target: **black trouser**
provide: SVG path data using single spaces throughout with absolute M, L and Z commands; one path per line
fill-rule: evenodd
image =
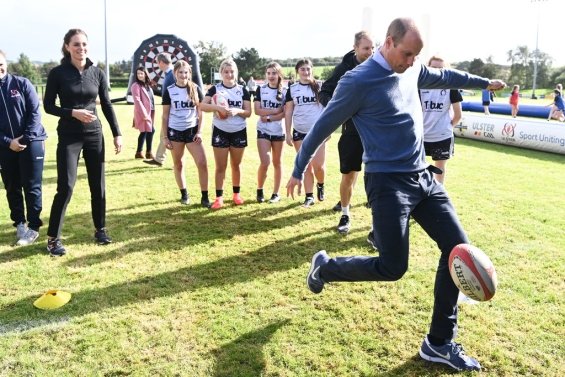
M 29 228 L 38 231 L 42 223 L 40 216 L 42 209 L 42 176 L 44 163 L 45 147 L 44 141 L 33 141 L 22 152 L 15 152 L 6 147 L 0 148 L 0 154 L 1 176 L 6 190 L 6 194 L 10 211 L 10 216 L 15 226 L 20 223 L 25 223 L 26 219 L 24 207 L 24 196 L 27 210 L 27 220 Z
M 60 238 L 66 208 L 71 198 L 77 175 L 78 162 L 81 150 L 84 158 L 90 188 L 92 216 L 95 228 L 100 229 L 105 226 L 105 215 L 106 207 L 105 190 L 104 143 L 103 134 L 99 132 L 94 134 L 60 135 L 57 147 L 57 190 L 52 205 L 47 236 Z
M 153 138 L 155 131 L 154 127 L 151 132 L 140 132 L 138 139 L 137 149 L 136 152 L 142 152 L 144 142 L 146 141 L 147 145 L 146 151 L 151 153 L 152 149 L 152 144 Z

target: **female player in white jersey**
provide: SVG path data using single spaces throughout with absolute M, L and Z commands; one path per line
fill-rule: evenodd
M 290 86 L 286 94 L 285 107 L 286 143 L 294 146 L 297 152 L 299 150 L 303 140 L 322 112 L 323 108 L 319 101 L 318 95 L 320 90 L 320 86 L 314 78 L 312 70 L 312 62 L 307 59 L 302 59 L 297 62 L 295 69 L 298 77 L 298 81 Z M 303 207 L 309 207 L 314 204 L 313 188 L 314 186 L 314 176 L 317 180 L 317 195 L 319 202 L 324 200 L 325 156 L 325 141 L 319 148 L 307 168 L 304 174 L 304 187 L 306 195 Z M 291 135 L 291 126 L 295 127 Z
M 259 86 L 254 95 L 254 112 L 259 118 L 257 122 L 257 144 L 260 160 L 257 176 L 258 183 L 257 190 L 257 200 L 260 204 L 265 201 L 263 187 L 267 177 L 267 173 L 272 157 L 272 162 L 274 170 L 274 180 L 273 193 L 268 203 L 276 203 L 280 201 L 279 191 L 282 175 L 282 164 L 281 160 L 285 137 L 285 130 L 283 125 L 284 111 L 284 101 L 286 93 L 286 88 L 283 88 L 283 80 L 284 76 L 281 65 L 276 62 L 270 62 L 266 67 L 266 77 L 267 83 Z
M 162 101 L 163 106 L 162 123 L 162 137 L 167 148 L 172 150 L 175 180 L 180 190 L 182 204 L 189 204 L 189 197 L 186 186 L 183 157 L 185 147 L 191 154 L 197 167 L 202 196 L 201 205 L 209 209 L 210 205 L 208 195 L 208 174 L 207 161 L 202 143 L 201 131 L 203 122 L 202 111 L 199 105 L 203 99 L 203 94 L 199 86 L 192 82 L 192 68 L 185 60 L 180 60 L 175 63 L 173 71 L 176 82 L 165 90 Z
M 205 95 L 202 105 L 202 110 L 208 112 L 214 112 L 213 123 L 212 143 L 216 167 L 215 171 L 216 199 L 210 208 L 215 209 L 223 208 L 223 188 L 229 155 L 232 175 L 233 193 L 233 202 L 237 205 L 242 205 L 244 201 L 240 194 L 240 183 L 241 175 L 240 166 L 245 148 L 247 144 L 246 120 L 251 114 L 250 94 L 244 86 L 237 84 L 237 78 L 238 72 L 236 64 L 232 59 L 225 59 L 220 66 L 220 73 L 222 77 L 222 82 L 211 87 Z M 211 102 L 215 94 L 221 95 L 227 100 L 228 106 L 224 107 Z

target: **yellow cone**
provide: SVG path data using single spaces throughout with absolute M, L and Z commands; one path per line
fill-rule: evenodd
M 71 294 L 67 292 L 59 290 L 49 290 L 34 302 L 34 306 L 40 309 L 48 310 L 52 309 L 56 309 L 66 304 L 71 298 Z

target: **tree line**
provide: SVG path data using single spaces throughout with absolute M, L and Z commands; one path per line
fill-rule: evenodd
M 537 67 L 536 88 L 552 88 L 556 83 L 565 82 L 565 67 L 552 68 L 552 60 L 549 55 L 541 51 L 530 51 L 527 46 L 519 46 L 514 49 L 508 50 L 507 57 L 508 65 L 495 64 L 490 56 L 484 61 L 480 58 L 476 58 L 470 61 L 457 62 L 452 64 L 454 68 L 462 70 L 485 77 L 497 77 L 503 79 L 510 85 L 518 84 L 523 89 L 531 89 L 533 84 L 534 67 L 537 59 Z M 299 58 L 272 59 L 261 57 L 258 51 L 254 48 L 243 48 L 231 55 L 238 67 L 240 76 L 246 80 L 250 77 L 259 78 L 264 78 L 264 68 L 269 61 L 276 60 L 284 67 L 293 67 Z M 200 58 L 200 68 L 204 83 L 213 82 L 214 73 L 218 71 L 221 61 L 230 56 L 222 43 L 215 41 L 199 41 L 194 47 Z M 39 84 L 45 81 L 50 70 L 60 63 L 53 61 L 36 65 L 22 52 L 17 61 L 9 63 L 9 72 L 29 78 L 34 84 Z M 109 68 L 111 81 L 120 86 L 128 80 L 131 69 L 132 60 L 123 60 L 110 64 Z M 337 57 L 311 58 L 315 67 L 326 67 L 315 77 L 320 80 L 325 80 L 331 75 L 334 66 L 341 62 L 341 56 Z M 291 69 L 287 79 L 294 79 L 294 73 Z M 104 62 L 97 62 L 100 68 L 105 69 Z

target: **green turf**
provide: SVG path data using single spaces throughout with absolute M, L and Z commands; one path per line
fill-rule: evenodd
M 346 283 L 329 285 L 320 296 L 311 294 L 303 284 L 313 252 L 325 248 L 331 256 L 372 253 L 365 239 L 370 228 L 370 213 L 366 208 L 361 178 L 356 188 L 353 201 L 351 234 L 343 238 L 334 231 L 340 216 L 330 210 L 338 199 L 337 133 L 328 143 L 326 201 L 304 210 L 297 200 L 285 198 L 277 205 L 254 203 L 258 158 L 255 145 L 255 117 L 248 121 L 249 144 L 243 162 L 242 194 L 248 203 L 236 208 L 227 197 L 227 207 L 215 213 L 195 205 L 181 206 L 169 155 L 164 168 L 150 167 L 134 159 L 137 131 L 130 127 L 134 107 L 120 103 L 115 106 L 125 139 L 124 153 L 114 156 L 107 125 L 107 224 L 114 243 L 104 247 L 94 245 L 88 186 L 83 162 L 65 221 L 62 238 L 70 254 L 62 258 L 49 258 L 45 251 L 45 226 L 37 245 L 14 249 L 15 234 L 5 199 L 0 202 L 0 376 L 436 376 L 452 374 L 448 369 L 422 361 L 416 353 L 430 323 L 434 277 L 438 256 L 437 248 L 418 226 L 412 223 L 410 269 L 402 280 L 392 283 Z M 455 158 L 448 164 L 447 187 L 472 242 L 489 254 L 497 269 L 500 287 L 492 302 L 460 306 L 460 341 L 482 364 L 487 376 L 561 376 L 565 374 L 565 319 L 562 302 L 564 297 L 565 156 L 457 139 Z M 49 133 L 44 179 L 44 218 L 47 222 L 56 184 L 55 149 L 57 140 L 55 117 L 43 116 Z M 46 289 L 64 289 L 74 294 L 69 304 L 55 311 L 40 311 L 31 305 Z M 189 157 L 187 175 L 192 199 L 199 199 L 196 170 Z M 210 144 L 210 116 L 206 116 L 205 139 L 211 183 L 214 167 Z M 286 146 L 284 182 L 288 179 L 295 151 Z M 265 192 L 270 195 L 273 174 L 270 169 Z M 228 171 L 225 188 L 229 194 L 231 185 Z

